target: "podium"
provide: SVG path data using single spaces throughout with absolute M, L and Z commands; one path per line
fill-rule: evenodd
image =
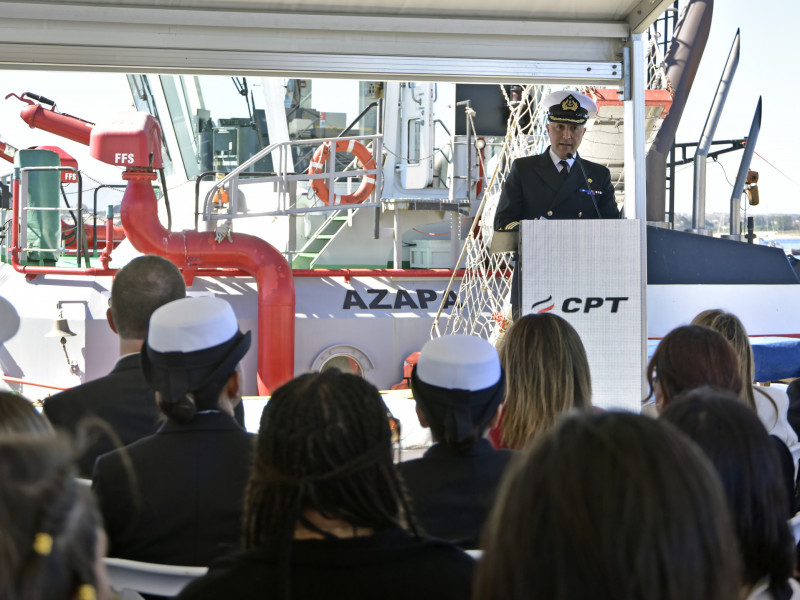
M 605 408 L 619 408 L 639 412 L 646 388 L 643 384 L 647 353 L 644 272 L 646 258 L 643 253 L 644 222 L 640 220 L 534 220 L 521 222 L 519 237 L 519 283 L 521 287 L 519 315 L 550 312 L 564 318 L 577 330 L 586 349 L 591 371 L 593 405 Z

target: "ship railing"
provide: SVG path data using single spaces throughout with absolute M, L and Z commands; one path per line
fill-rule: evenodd
M 51 253 L 62 255 L 65 251 L 63 244 L 63 235 L 58 235 L 59 245 L 52 248 L 28 245 L 28 234 L 29 214 L 33 212 L 57 212 L 60 216 L 62 212 L 70 213 L 75 220 L 76 250 L 77 266 L 81 267 L 82 261 L 85 257 L 86 267 L 90 267 L 88 247 L 82 217 L 83 209 L 81 172 L 77 168 L 66 166 L 29 166 L 20 168 L 19 215 L 19 223 L 11 225 L 19 228 L 19 242 L 16 246 L 21 262 L 28 262 L 28 252 L 35 252 L 39 254 L 39 262 L 42 263 L 42 254 Z M 60 173 L 64 171 L 73 173 L 77 184 L 77 206 L 74 211 L 70 207 L 52 206 L 31 206 L 27 204 L 30 173 L 53 171 Z
M 213 184 L 205 196 L 202 212 L 205 221 L 210 222 L 241 218 L 293 215 L 360 208 L 379 208 L 381 204 L 383 135 L 363 135 L 357 136 L 305 139 L 274 143 L 260 151 Z M 331 149 L 324 171 L 317 173 L 296 173 L 290 167 L 293 148 L 310 145 L 319 146 L 329 142 Z M 274 183 L 277 193 L 277 207 L 267 210 L 252 210 L 253 201 L 246 206 L 240 206 L 239 186 L 245 183 L 249 185 L 262 183 Z M 373 168 L 350 169 L 353 163 L 341 169 L 337 168 L 337 160 L 336 143 L 351 140 L 361 143 L 371 152 Z M 312 193 L 309 185 L 309 204 L 304 206 L 298 203 L 297 192 L 298 183 L 311 181 L 322 179 L 329 191 L 329 201 L 324 203 Z M 341 204 L 339 199 L 352 191 L 356 180 L 368 176 L 374 177 L 374 187 L 366 200 L 357 204 Z M 277 166 L 274 173 L 262 175 L 249 172 L 250 167 L 270 155 Z M 229 199 L 225 203 L 218 200 L 225 196 Z

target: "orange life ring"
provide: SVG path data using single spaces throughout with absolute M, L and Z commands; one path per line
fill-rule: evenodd
M 364 170 L 376 169 L 375 161 L 371 153 L 363 144 L 356 140 L 341 140 L 336 142 L 336 152 L 347 152 L 356 156 Z M 363 202 L 372 192 L 375 186 L 375 175 L 365 174 L 362 178 L 360 186 L 354 193 L 342 196 L 334 195 L 334 203 L 345 204 L 355 204 Z M 316 149 L 312 157 L 307 174 L 315 174 L 323 172 L 325 166 L 330 155 L 330 142 L 325 142 Z M 325 204 L 329 203 L 329 190 L 323 178 L 312 179 L 311 184 L 318 198 Z

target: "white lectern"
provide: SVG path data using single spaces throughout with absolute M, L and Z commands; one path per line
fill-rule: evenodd
M 592 377 L 593 404 L 604 408 L 617 407 L 639 412 L 641 406 L 644 371 L 647 351 L 644 320 L 644 259 L 642 252 L 643 222 L 639 220 L 538 220 L 521 222 L 519 243 L 521 298 L 520 315 L 549 311 L 567 320 L 578 332 L 587 351 Z

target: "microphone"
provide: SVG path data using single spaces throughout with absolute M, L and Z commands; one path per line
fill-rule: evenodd
M 579 158 L 574 156 L 571 152 L 566 153 L 567 159 L 574 159 L 574 164 L 578 165 L 583 176 L 585 183 L 587 187 L 587 192 L 589 195 L 592 202 L 598 218 L 601 219 L 603 218 L 599 210 L 595 197 L 595 195 L 589 183 L 587 176 L 583 167 L 582 163 Z

